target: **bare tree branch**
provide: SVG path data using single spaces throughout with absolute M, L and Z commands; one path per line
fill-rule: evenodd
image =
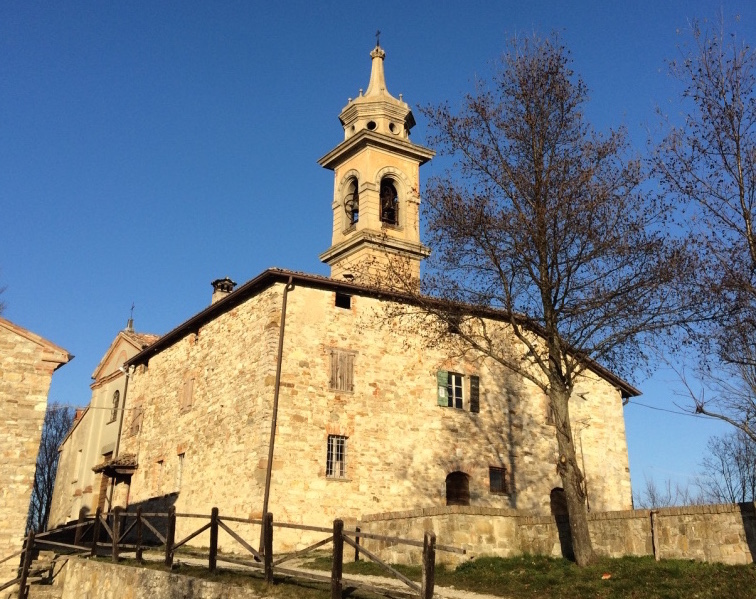
M 38 532 L 46 529 L 52 501 L 53 491 L 59 458 L 59 447 L 73 425 L 74 412 L 72 408 L 54 403 L 48 406 L 43 423 L 42 435 L 37 458 L 35 475 L 27 521 L 27 533 L 32 530 Z
M 684 225 L 697 249 L 701 267 L 688 284 L 714 317 L 708 325 L 694 329 L 698 367 L 695 371 L 702 390 L 696 392 L 688 385 L 695 412 L 724 420 L 756 441 L 756 236 L 754 232 L 754 211 L 756 207 L 756 53 L 732 31 L 727 31 L 723 19 L 715 27 L 694 20 L 689 30 L 689 44 L 682 49 L 680 58 L 670 63 L 671 73 L 686 85 L 681 95 L 687 112 L 683 126 L 668 126 L 668 134 L 654 154 L 654 169 L 664 191 L 685 210 Z
M 470 347 L 539 386 L 551 401 L 559 453 L 556 465 L 565 489 L 576 561 L 582 566 L 593 561 L 593 549 L 588 531 L 584 479 L 576 455 L 569 406 L 576 380 L 598 362 L 627 375 L 646 363 L 645 343 L 656 343 L 659 335 L 692 315 L 689 293 L 677 286 L 678 276 L 696 267 L 684 240 L 673 240 L 668 233 L 669 206 L 662 199 L 640 191 L 645 177 L 640 161 L 629 154 L 624 129 L 598 135 L 584 121 L 583 106 L 587 100 L 587 86 L 571 71 L 569 55 L 556 35 L 544 40 L 536 37 L 513 41 L 491 82 L 466 96 L 458 113 L 445 104 L 424 109 L 432 132 L 431 145 L 457 160 L 451 173 L 430 180 L 424 204 L 426 231 L 433 254 L 422 282 L 414 281 L 395 268 L 390 285 L 413 297 L 415 325 L 423 335 L 448 344 L 451 330 L 460 352 Z M 484 316 L 495 309 L 494 322 Z

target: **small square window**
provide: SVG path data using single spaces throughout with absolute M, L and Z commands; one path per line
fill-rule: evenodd
M 339 308 L 346 309 L 351 309 L 351 295 L 339 292 L 335 292 L 335 306 Z
M 328 438 L 326 467 L 326 476 L 330 478 L 346 478 L 346 451 L 347 437 L 336 435 L 329 435 Z
M 502 467 L 495 467 L 491 466 L 489 469 L 489 474 L 490 492 L 493 494 L 508 494 L 507 485 L 506 469 Z

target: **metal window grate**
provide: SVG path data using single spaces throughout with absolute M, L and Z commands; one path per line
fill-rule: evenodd
M 489 489 L 491 493 L 498 494 L 507 494 L 507 488 L 506 469 L 502 467 L 497 467 L 489 466 Z
M 346 478 L 346 446 L 347 436 L 329 435 L 328 440 L 327 453 L 326 476 L 333 478 Z

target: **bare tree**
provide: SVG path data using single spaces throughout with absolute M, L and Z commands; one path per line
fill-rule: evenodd
M 59 459 L 59 447 L 71 428 L 74 417 L 74 409 L 54 403 L 48 406 L 43 423 L 42 435 L 37 458 L 35 475 L 26 527 L 27 533 L 31 531 L 39 532 L 46 528 L 52 502 L 53 490 Z
M 671 480 L 667 479 L 659 486 L 653 478 L 645 478 L 644 483 L 644 488 L 638 493 L 634 494 L 634 507 L 642 509 L 652 509 L 675 506 L 696 505 L 704 504 L 705 500 L 704 495 L 692 491 L 689 485 L 681 485 L 677 483 L 673 485 Z
M 699 485 L 708 501 L 715 503 L 727 503 L 750 502 L 756 500 L 756 443 L 740 429 L 721 437 L 713 437 L 709 439 L 707 446 L 708 453 L 702 462 L 703 472 L 699 481 Z
M 673 126 L 655 154 L 655 169 L 664 190 L 685 209 L 685 224 L 697 244 L 703 265 L 691 283 L 702 302 L 707 301 L 715 318 L 710 327 L 699 329 L 697 350 L 705 357 L 697 371 L 702 388 L 692 393 L 695 412 L 727 421 L 756 441 L 756 234 L 753 229 L 756 204 L 756 53 L 734 33 L 725 31 L 723 20 L 716 29 L 696 21 L 690 27 L 690 43 L 682 49 L 681 59 L 671 62 L 671 71 L 685 86 L 682 92 L 683 107 L 687 112 L 682 126 Z
M 664 236 L 665 206 L 657 199 L 644 196 L 638 189 L 644 178 L 640 161 L 630 158 L 624 130 L 597 135 L 585 121 L 586 85 L 571 71 L 569 55 L 556 36 L 513 40 L 490 84 L 480 83 L 474 94 L 467 95 L 457 113 L 446 104 L 422 110 L 430 121 L 432 146 L 457 159 L 450 174 L 430 180 L 423 209 L 433 254 L 420 284 L 394 272 L 392 282 L 402 281 L 402 291 L 414 295 L 414 304 L 441 326 L 426 325 L 424 331 L 452 332 L 464 347 L 483 353 L 540 388 L 550 399 L 559 453 L 555 466 L 561 477 L 567 501 L 574 554 L 579 566 L 595 559 L 588 529 L 585 481 L 577 460 L 569 407 L 576 381 L 598 361 L 625 375 L 644 362 L 643 341 L 677 321 L 685 312 L 672 286 L 675 270 L 689 270 L 685 255 Z M 497 329 L 484 317 L 493 310 L 507 326 Z

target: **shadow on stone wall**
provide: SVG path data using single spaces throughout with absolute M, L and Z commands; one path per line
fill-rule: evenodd
M 135 513 L 141 507 L 143 513 L 167 513 L 168 509 L 176 503 L 178 496 L 178 492 L 167 495 L 150 499 L 146 501 L 132 504 L 128 506 L 126 513 Z M 65 530 L 58 530 L 54 529 L 44 538 L 48 540 L 69 545 L 73 545 L 76 539 L 76 530 L 72 528 Z M 162 544 L 158 537 L 147 527 L 142 526 L 142 543 L 151 546 L 157 546 Z M 91 546 L 95 529 L 91 524 L 85 528 L 79 540 L 79 546 Z M 148 517 L 149 521 L 161 534 L 165 535 L 167 524 L 167 517 Z M 101 526 L 98 537 L 98 542 L 108 544 L 112 542 L 111 538 L 105 529 Z M 136 543 L 136 531 L 134 526 L 124 538 L 125 542 L 131 544 Z M 121 524 L 121 532 L 125 531 L 134 521 L 133 517 L 125 516 Z M 94 519 L 94 514 L 86 507 L 82 509 L 82 513 L 85 518 Z M 112 531 L 113 515 L 108 515 L 106 520 Z M 67 524 L 73 524 L 77 521 L 71 521 Z
M 751 556 L 752 561 L 756 563 L 756 502 L 750 503 L 742 503 L 738 504 L 743 524 L 746 540 Z
M 571 561 L 575 561 L 572 543 L 570 523 L 566 497 L 563 488 L 553 488 L 550 494 L 550 509 L 556 525 L 562 557 Z

